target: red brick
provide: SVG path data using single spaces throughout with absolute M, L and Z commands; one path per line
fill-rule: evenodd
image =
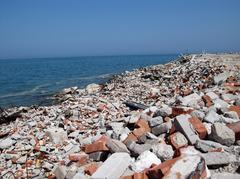
M 186 96 L 192 93 L 192 90 L 189 88 L 182 90 L 181 92 L 183 96 Z
M 146 132 L 144 128 L 137 128 L 133 130 L 133 135 L 137 137 L 135 138 L 138 138 L 145 134 Z
M 131 140 L 132 141 L 137 141 L 138 140 L 136 136 L 132 133 L 129 133 L 128 136 L 123 142 L 124 144 L 128 143 L 126 142 Z
M 69 156 L 69 160 L 75 162 L 77 162 L 81 165 L 86 164 L 88 159 L 88 155 L 84 153 L 73 153 L 75 154 L 70 154 Z
M 205 126 L 203 124 L 199 119 L 195 117 L 192 117 L 188 119 L 189 121 L 197 132 L 200 138 L 203 139 L 207 136 L 207 130 Z
M 143 128 L 145 132 L 150 132 L 151 130 L 148 124 L 145 120 L 141 119 L 140 119 L 136 122 L 135 126 L 138 128 Z
M 108 138 L 106 136 L 102 135 L 99 139 L 94 142 L 95 143 L 89 144 L 84 146 L 84 150 L 87 154 L 90 153 L 100 151 L 107 151 L 109 150 L 106 145 Z
M 207 95 L 204 95 L 202 98 L 206 106 L 209 107 L 213 105 L 212 99 Z
M 85 168 L 84 172 L 89 175 L 91 176 L 91 175 L 95 173 L 98 168 L 98 165 L 95 163 L 93 163 L 89 165 L 85 167 Z
M 231 123 L 232 124 L 227 124 L 227 128 L 228 127 L 234 131 L 236 139 L 239 140 L 240 140 L 240 120 L 239 122 Z
M 178 158 L 171 159 L 164 162 L 150 169 L 146 172 L 148 177 L 151 179 L 157 179 L 161 178 L 168 173 L 171 168 L 176 161 L 180 159 L 180 157 L 176 157 Z
M 189 114 L 194 110 L 190 108 L 175 107 L 172 107 L 172 115 L 170 116 L 175 117 L 182 114 Z
M 233 111 L 237 112 L 237 113 L 240 118 L 240 106 L 230 106 L 229 109 L 229 111 Z
M 133 175 L 121 177 L 120 179 L 151 179 L 147 177 L 149 176 L 146 175 L 146 172 L 141 172 L 139 173 L 134 173 Z

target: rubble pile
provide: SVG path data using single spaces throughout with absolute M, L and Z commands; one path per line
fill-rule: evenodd
M 0 178 L 30 178 L 85 179 L 89 178 L 94 179 L 134 179 L 183 178 L 240 178 L 240 119 L 240 55 L 234 54 L 217 55 L 211 54 L 186 56 L 166 64 L 147 67 L 138 69 L 115 76 L 111 81 L 103 85 L 91 84 L 84 89 L 80 89 L 76 87 L 65 89 L 55 97 L 61 102 L 52 106 L 39 106 L 12 108 L 5 111 L 4 120 L 0 126 Z M 7 114 L 16 117 L 6 122 Z

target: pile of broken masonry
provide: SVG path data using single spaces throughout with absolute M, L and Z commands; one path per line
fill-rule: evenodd
M 89 178 L 96 179 L 134 179 L 183 178 L 240 178 L 240 119 L 240 54 L 224 54 L 220 55 L 208 54 L 186 56 L 166 64 L 147 67 L 124 73 L 115 77 L 104 85 L 90 84 L 84 89 L 73 88 L 65 89 L 56 96 L 61 103 L 52 106 L 28 107 L 11 108 L 7 110 L 6 114 L 20 114 L 15 120 L 2 122 L 0 126 L 0 178 L 30 178 L 85 179 Z

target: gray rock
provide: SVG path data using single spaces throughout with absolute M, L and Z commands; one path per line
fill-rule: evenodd
M 135 155 L 139 155 L 145 151 L 150 150 L 152 145 L 150 144 L 143 144 L 139 145 L 141 144 L 136 144 L 136 142 L 132 141 L 128 141 L 126 145 L 127 145 L 127 147 L 131 152 L 132 150 L 132 154 Z
M 214 75 L 213 81 L 214 79 L 214 84 L 219 85 L 225 82 L 229 76 L 229 73 L 227 72 L 223 72 L 225 73 L 221 73 L 215 76 Z
M 191 114 L 193 117 L 197 117 L 198 119 L 203 120 L 205 116 L 205 113 L 199 110 L 195 110 L 191 112 Z
M 193 129 L 192 125 L 191 124 L 188 119 L 192 116 L 189 115 L 181 115 L 177 116 L 174 122 L 176 129 L 177 130 L 183 133 L 188 140 L 191 145 L 195 144 L 198 139 L 199 141 L 199 137 Z
M 113 179 L 120 178 L 120 177 L 128 167 L 130 165 L 131 159 L 130 155 L 126 153 L 114 153 L 103 163 L 91 177 L 91 179 Z
M 170 130 L 172 126 L 172 122 L 170 121 L 168 122 L 166 122 L 152 128 L 152 132 L 153 134 L 158 136 L 159 135 L 165 133 L 166 133 Z
M 159 112 L 160 116 L 165 117 L 170 116 L 172 113 L 172 108 L 167 105 L 163 104 L 159 110 Z
M 11 139 L 12 138 L 7 138 L 0 141 L 0 149 L 6 149 L 10 147 L 16 143 L 16 141 Z
M 106 160 L 108 156 L 108 152 L 100 151 L 96 152 L 94 152 L 89 154 L 89 158 L 90 158 L 95 161 L 102 161 Z
M 240 174 L 227 173 L 225 172 L 223 173 L 216 173 L 211 176 L 211 179 L 227 179 L 225 178 L 230 179 L 239 179 L 240 178 Z
M 65 179 L 66 174 L 67 174 L 66 168 L 67 167 L 63 166 L 60 165 L 56 167 L 53 171 L 53 172 L 55 175 L 57 179 Z
M 167 145 L 167 144 L 160 143 L 160 144 L 153 145 L 151 149 L 152 149 L 152 152 L 156 154 L 159 159 L 160 157 L 161 161 L 165 161 L 171 159 L 172 159 L 172 158 L 174 154 L 174 153 L 173 149 L 171 145 Z
M 210 153 L 205 153 L 200 155 L 205 159 L 206 165 L 210 166 L 215 165 L 223 165 L 228 164 L 234 162 L 238 161 L 237 160 L 236 156 L 227 152 L 208 152 Z
M 194 94 L 191 94 L 187 96 L 183 97 L 185 98 L 180 99 L 180 100 L 182 104 L 182 105 L 190 107 L 194 106 L 198 106 L 198 101 L 202 100 L 201 99 L 201 96 L 196 93 L 192 93 Z
M 214 100 L 214 107 L 217 109 L 221 109 L 223 111 L 228 111 L 228 107 L 231 106 L 226 102 L 218 98 L 219 99 Z
M 235 140 L 235 135 L 234 131 L 233 131 L 225 125 L 221 123 L 216 123 L 212 125 L 211 133 L 210 138 L 215 141 L 219 143 L 227 146 L 232 146 L 230 145 L 234 144 Z
M 110 139 L 106 142 L 108 143 L 106 144 L 109 149 L 112 153 L 119 152 L 123 152 L 130 153 L 126 146 L 123 142 L 122 142 L 118 140 Z
M 214 110 L 209 110 L 211 111 L 208 111 L 204 119 L 204 121 L 211 123 L 220 122 L 221 120 L 221 116 L 217 114 Z
M 50 128 L 49 129 L 48 128 L 46 132 L 46 136 L 48 136 L 53 143 L 57 144 L 61 144 L 66 140 L 68 139 L 67 132 L 65 131 L 61 128 Z
M 233 111 L 227 111 L 229 112 L 225 112 L 224 115 L 225 117 L 233 119 L 239 120 L 239 116 L 238 116 L 237 112 Z
M 92 94 L 97 93 L 100 89 L 100 85 L 92 83 L 92 84 L 87 85 L 86 90 L 88 94 Z
M 209 92 L 205 95 L 209 96 L 212 100 L 218 99 L 219 97 L 216 93 L 212 92 Z
M 228 147 L 222 145 L 219 143 L 207 140 L 198 140 L 195 145 L 196 148 L 203 152 L 208 152 L 214 149 L 220 148 L 225 149 Z
M 74 176 L 72 179 L 89 179 L 89 177 L 85 175 L 81 172 L 79 172 L 75 175 Z
M 163 118 L 161 116 L 157 116 L 157 117 L 152 118 L 149 122 L 150 127 L 154 127 L 163 123 Z

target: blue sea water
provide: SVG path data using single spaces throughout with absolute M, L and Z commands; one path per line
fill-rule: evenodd
M 169 55 L 142 55 L 120 56 L 109 56 L 89 57 L 55 58 L 24 59 L 0 59 L 0 107 L 23 106 L 29 106 L 34 104 L 39 105 L 46 105 L 52 102 L 48 98 L 63 89 L 68 87 L 77 86 L 81 88 L 90 83 L 103 83 L 110 79 L 112 75 L 121 73 L 127 70 L 132 70 L 141 67 L 157 64 L 165 63 L 176 58 L 176 54 Z

